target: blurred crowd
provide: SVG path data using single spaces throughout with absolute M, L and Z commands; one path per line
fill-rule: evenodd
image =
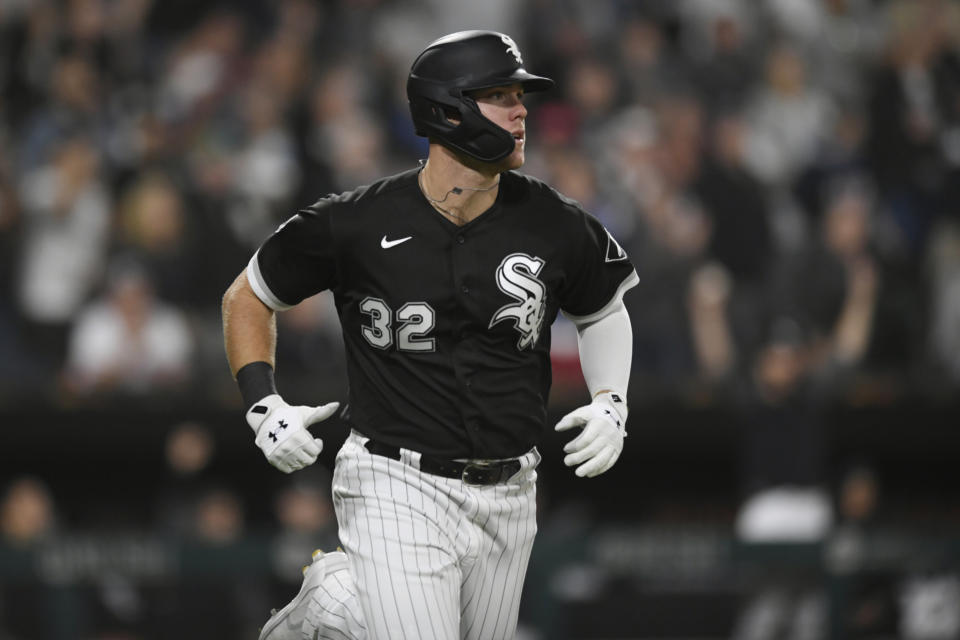
M 956 392 L 960 375 L 960 6 L 946 0 L 649 0 L 540 0 L 463 3 L 429 0 L 249 0 L 227 3 L 138 0 L 3 0 L 0 11 L 0 402 L 36 395 L 63 407 L 105 398 L 190 398 L 232 406 L 237 402 L 222 355 L 218 314 L 221 294 L 265 236 L 302 205 L 414 165 L 425 153 L 425 141 L 412 134 L 403 87 L 411 60 L 426 43 L 446 32 L 469 27 L 492 27 L 515 35 L 530 70 L 558 79 L 558 90 L 530 100 L 528 173 L 542 178 L 601 218 L 632 256 L 643 282 L 627 299 L 634 312 L 636 401 L 674 399 L 695 405 L 788 390 L 796 380 L 828 376 L 832 392 L 855 404 L 888 403 L 917 395 L 936 401 Z M 338 330 L 327 299 L 322 296 L 281 317 L 281 368 L 288 385 L 316 376 L 342 377 Z M 560 320 L 554 348 L 559 386 L 578 383 L 572 328 Z

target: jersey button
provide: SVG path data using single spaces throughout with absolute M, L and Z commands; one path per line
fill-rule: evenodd
M 457 243 L 460 244 L 464 244 L 465 240 L 464 236 L 462 235 L 458 235 L 456 239 Z
M 460 291 L 464 294 L 469 294 L 470 289 L 465 285 L 462 285 Z

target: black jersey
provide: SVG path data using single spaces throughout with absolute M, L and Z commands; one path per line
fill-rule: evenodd
M 268 305 L 279 311 L 325 289 L 333 291 L 343 334 L 350 392 L 346 421 L 358 432 L 389 444 L 449 458 L 498 458 L 522 455 L 540 440 L 546 421 L 546 403 L 551 382 L 550 327 L 560 309 L 573 318 L 599 316 L 639 280 L 626 254 L 598 221 L 579 206 L 538 180 L 513 172 L 503 172 L 495 205 L 467 225 L 456 226 L 433 208 L 419 190 L 417 168 L 340 195 L 326 197 L 289 219 L 260 248 L 246 271 L 254 291 Z

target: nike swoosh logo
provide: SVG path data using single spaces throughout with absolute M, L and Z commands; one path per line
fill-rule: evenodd
M 384 235 L 381 240 L 380 245 L 382 249 L 388 249 L 403 243 L 413 238 L 409 236 L 392 240 L 387 239 L 386 235 Z

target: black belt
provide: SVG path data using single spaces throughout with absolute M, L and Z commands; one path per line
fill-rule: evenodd
M 474 485 L 491 485 L 500 483 L 505 481 L 521 470 L 521 462 L 517 459 L 513 459 L 498 461 L 477 461 L 463 462 L 437 458 L 420 454 L 419 469 L 423 472 L 444 477 L 461 479 L 464 483 Z M 390 458 L 396 460 L 401 460 L 400 448 L 372 440 L 367 440 L 364 446 L 370 453 Z

